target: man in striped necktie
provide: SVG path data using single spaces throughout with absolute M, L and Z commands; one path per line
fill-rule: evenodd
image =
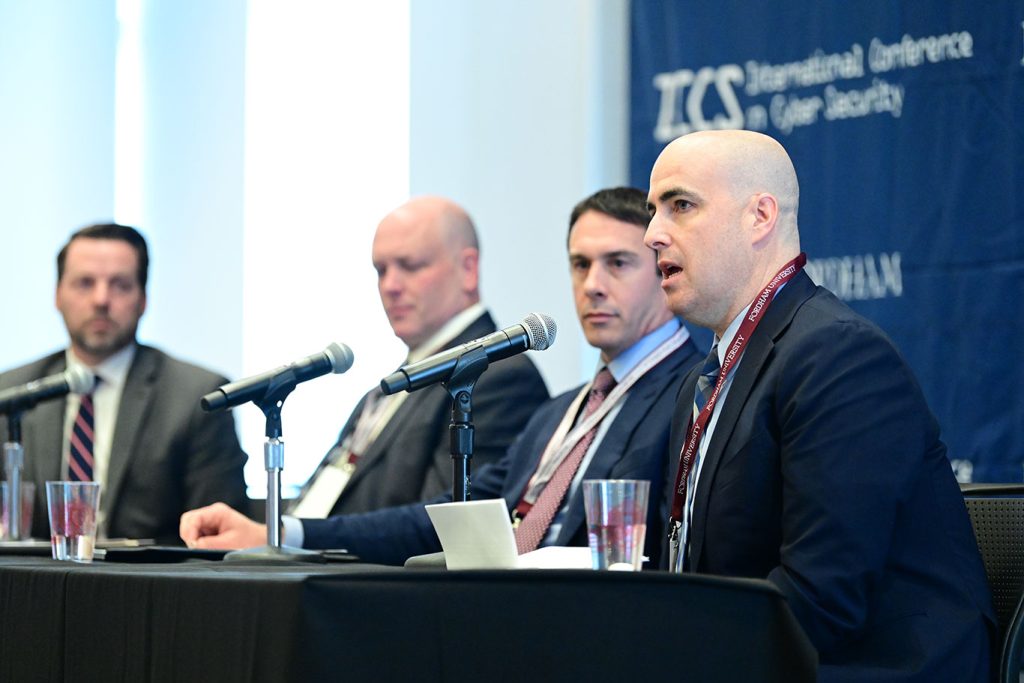
M 147 304 L 148 248 L 142 235 L 132 227 L 104 223 L 77 230 L 58 254 L 55 303 L 71 339 L 68 348 L 0 375 L 0 389 L 60 372 L 71 365 L 83 365 L 102 380 L 86 395 L 41 404 L 24 415 L 25 479 L 36 483 L 36 491 L 45 491 L 45 480 L 96 481 L 102 486 L 99 533 L 112 537 L 151 538 L 173 543 L 181 511 L 222 498 L 243 506 L 247 501 L 242 470 L 246 458 L 238 443 L 231 413 L 212 415 L 201 411 L 198 398 L 228 381 L 217 374 L 177 360 L 156 349 L 136 342 L 136 331 Z M 45 495 L 36 495 L 31 535 L 49 537 Z M 5 437 L 6 427 L 0 423 L 0 437 Z

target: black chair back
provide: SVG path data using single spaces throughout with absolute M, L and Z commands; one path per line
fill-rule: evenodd
M 1000 681 L 1018 681 L 1021 668 L 1021 651 L 1024 646 L 1024 541 L 1024 484 L 971 484 L 961 486 L 991 589 L 999 630 L 996 641 Z

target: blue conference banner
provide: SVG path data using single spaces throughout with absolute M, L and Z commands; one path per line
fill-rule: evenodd
M 1024 481 L 1024 167 L 1024 0 L 940 1 L 859 0 L 855 2 L 780 1 L 773 3 L 631 0 L 631 71 L 630 182 L 646 189 L 652 164 L 666 142 L 693 130 L 739 128 L 760 131 L 777 138 L 792 155 L 801 185 L 800 228 L 810 276 L 887 331 L 914 369 L 941 425 L 954 470 L 961 481 Z

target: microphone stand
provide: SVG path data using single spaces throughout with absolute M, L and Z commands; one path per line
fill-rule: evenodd
M 282 439 L 281 409 L 285 400 L 298 383 L 294 370 L 282 374 L 271 383 L 262 399 L 255 403 L 263 412 L 266 418 L 264 454 L 267 474 L 266 514 L 267 534 L 267 545 L 232 551 L 223 556 L 226 561 L 245 561 L 263 563 L 292 562 L 326 562 L 320 553 L 298 548 L 283 547 L 281 543 L 281 473 L 284 461 L 284 443 Z
M 451 396 L 453 400 L 449 430 L 450 442 L 450 451 L 453 461 L 453 501 L 461 502 L 470 500 L 470 463 L 473 451 L 474 435 L 474 427 L 472 423 L 472 393 L 476 382 L 481 374 L 487 369 L 489 362 L 486 351 L 481 347 L 476 347 L 460 356 L 449 378 L 443 385 Z
M 22 540 L 21 529 L 22 505 L 22 471 L 24 463 L 24 452 L 21 433 L 21 413 L 16 411 L 8 414 L 8 441 L 4 443 L 5 466 L 8 491 L 8 520 L 7 529 L 8 539 L 16 541 Z

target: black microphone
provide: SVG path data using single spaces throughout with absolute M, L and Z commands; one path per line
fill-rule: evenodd
M 242 404 L 251 401 L 261 401 L 271 389 L 286 381 L 290 381 L 293 385 L 319 377 L 330 372 L 337 374 L 345 373 L 352 365 L 354 356 L 350 348 L 343 344 L 332 343 L 323 351 L 278 368 L 225 385 L 201 398 L 201 405 L 204 410 L 209 412 Z
M 82 394 L 92 389 L 95 383 L 94 375 L 87 369 L 81 366 L 73 366 L 62 372 L 19 386 L 0 391 L 0 414 L 10 414 L 34 407 L 39 402 L 61 397 L 69 393 Z
M 554 342 L 557 330 L 556 322 L 547 315 L 532 312 L 520 323 L 429 357 L 421 361 L 407 365 L 381 380 L 380 386 L 383 393 L 389 395 L 402 391 L 414 391 L 438 382 L 447 381 L 461 356 L 480 347 L 485 352 L 489 362 L 503 359 L 530 349 L 545 350 Z

